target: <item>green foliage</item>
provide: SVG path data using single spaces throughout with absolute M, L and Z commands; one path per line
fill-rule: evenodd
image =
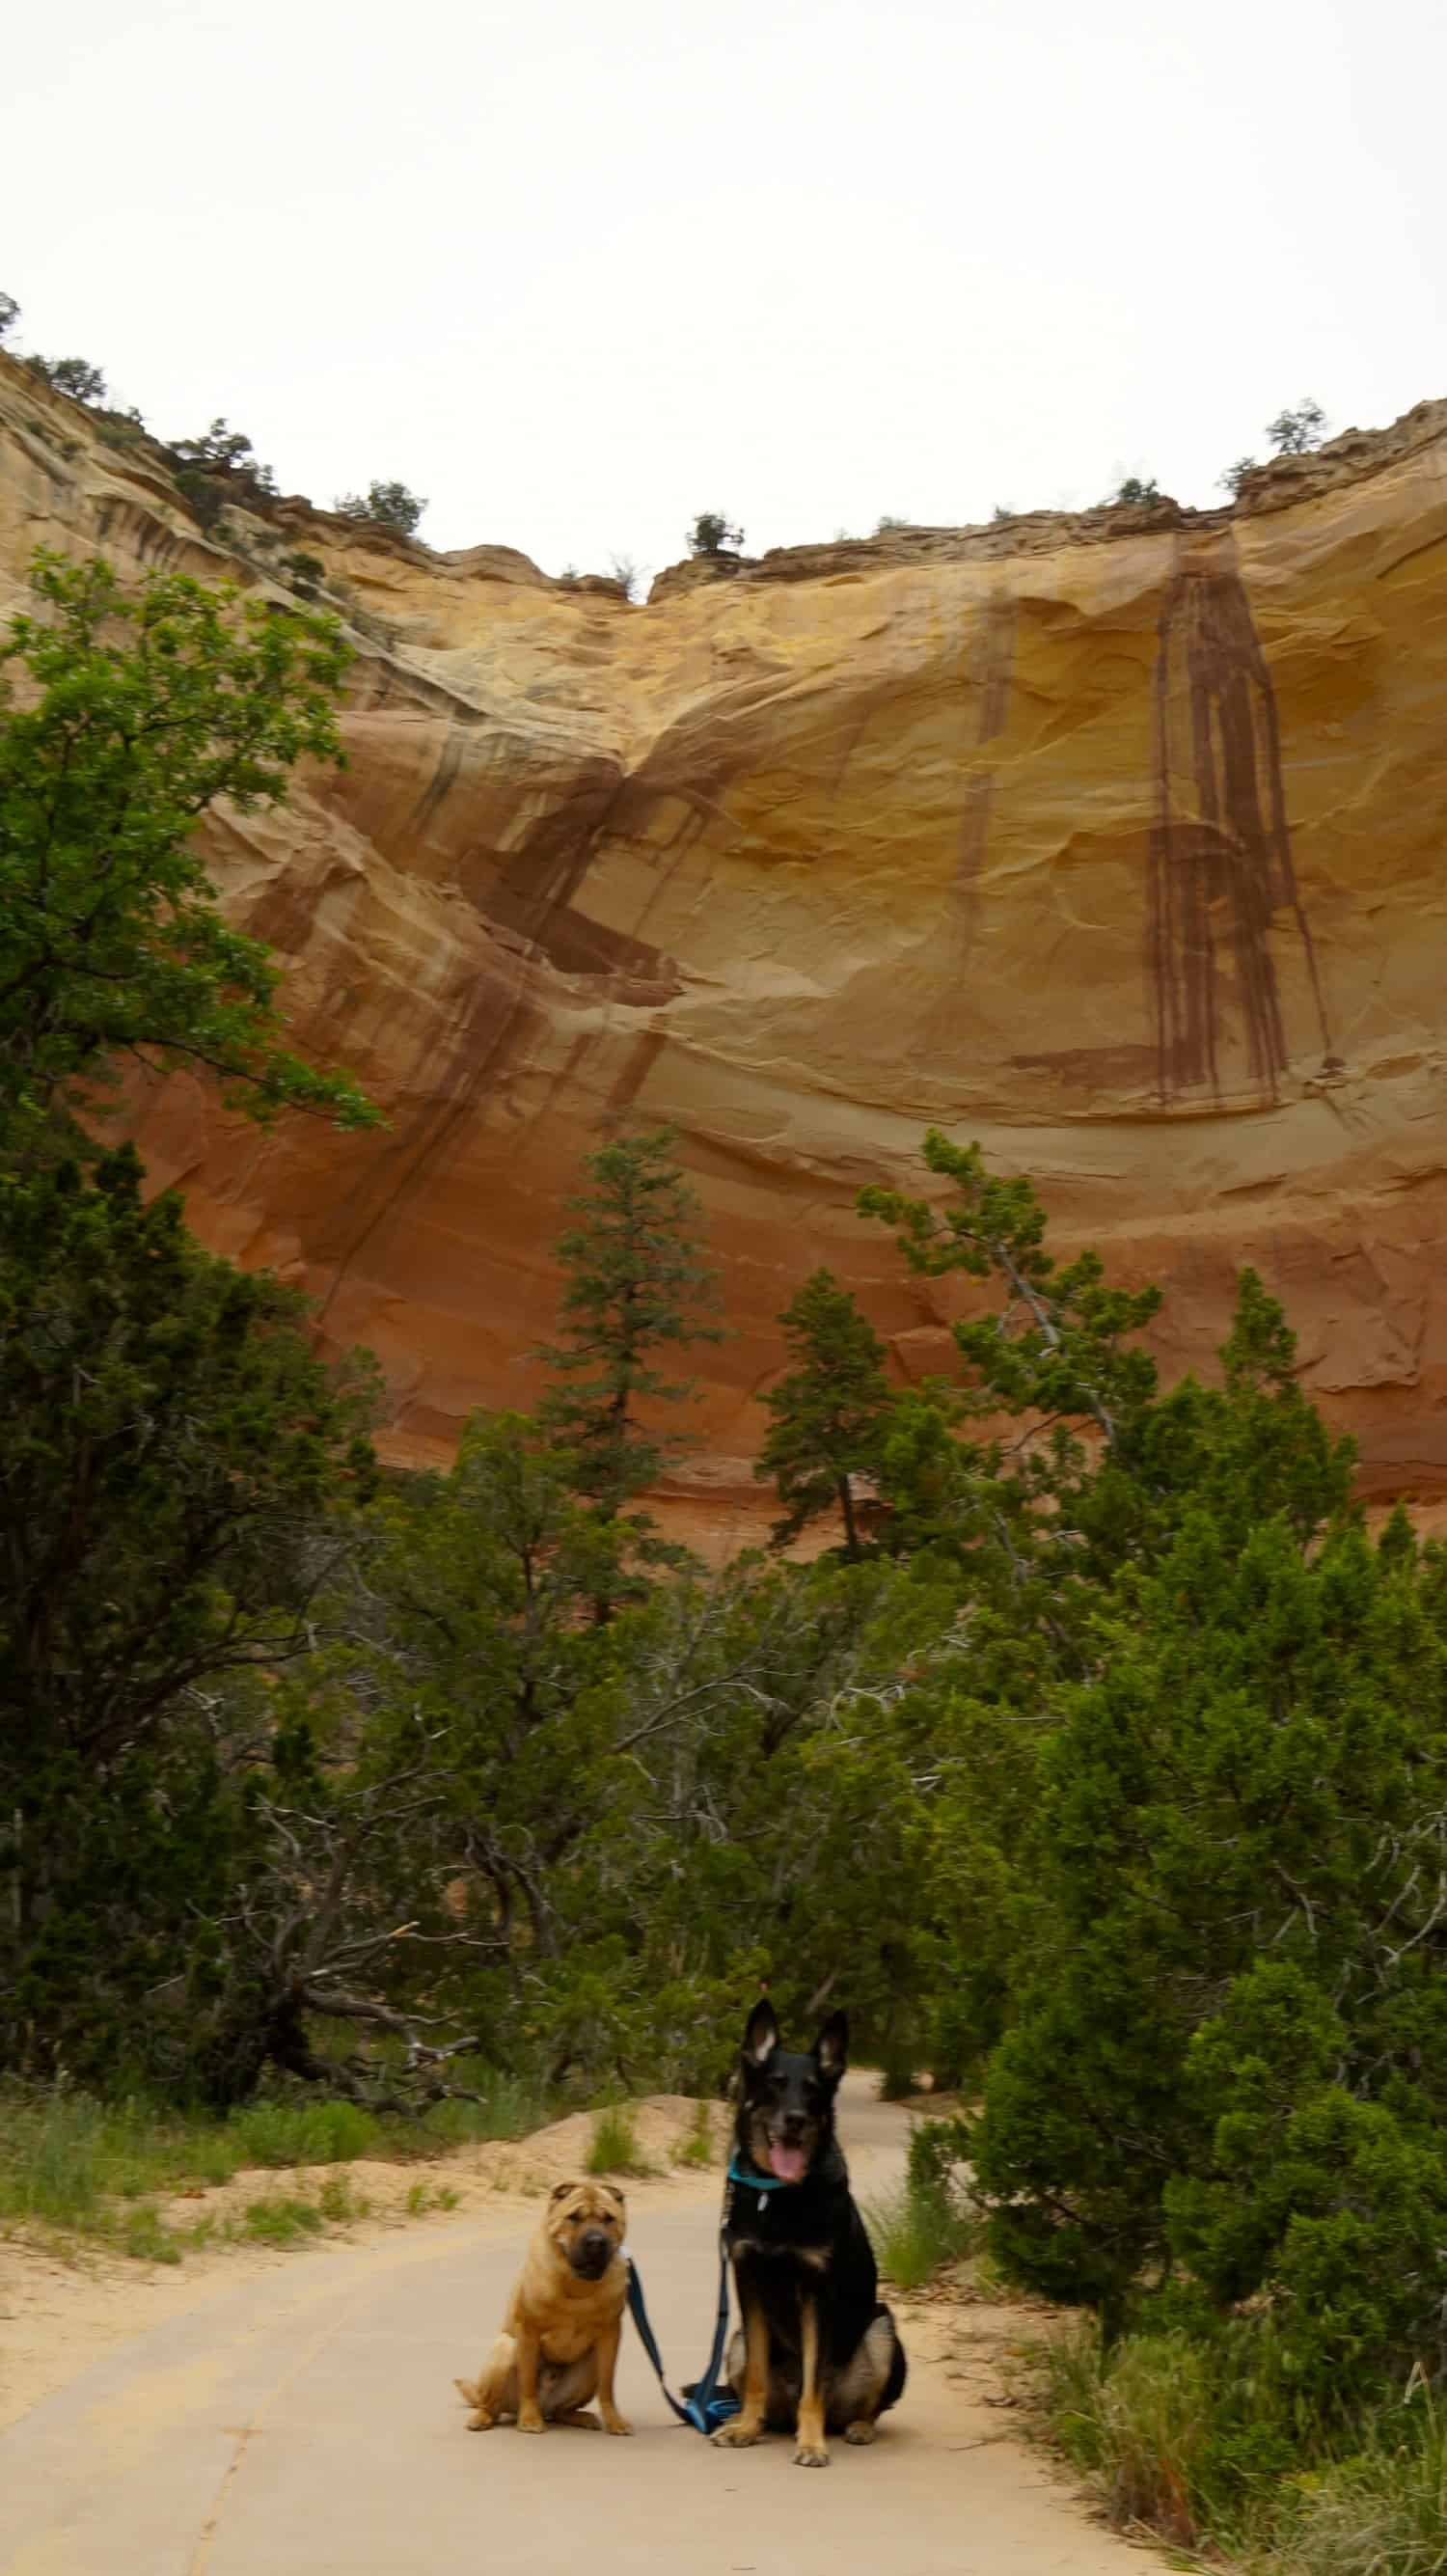
M 247 2204 L 240 2230 L 243 2240 L 291 2250 L 320 2232 L 325 2222 L 324 2213 L 317 2204 L 292 2195 L 271 2193 Z
M 1206 2320 L 1128 2336 L 1108 2351 L 1085 2329 L 1047 2346 L 1046 2412 L 1054 2437 L 1095 2488 L 1110 2519 L 1125 2531 L 1148 2531 L 1199 2557 L 1300 2576 L 1439 2575 L 1447 2555 L 1447 2448 L 1437 2404 L 1428 2391 L 1366 2414 L 1335 2435 L 1313 2418 L 1283 2365 L 1268 2319 L 1259 2316 L 1220 2323 Z
M 376 1117 L 349 1076 L 319 1074 L 290 1053 L 275 1002 L 277 976 L 264 947 L 226 923 L 192 837 L 196 822 L 221 797 L 242 813 L 282 800 L 288 771 L 302 758 L 338 758 L 334 703 L 349 657 L 334 622 L 207 590 L 183 575 L 155 574 L 130 598 L 105 562 L 70 565 L 42 551 L 32 573 L 41 614 L 13 618 L 0 662 L 0 844 L 0 1120 L 44 1116 L 61 1103 L 93 1107 L 117 1059 L 210 1070 L 222 1079 L 227 1100 L 262 1118 L 287 1105 L 324 1110 L 344 1126 L 373 1123 Z M 8 694 L 9 664 L 22 676 L 20 698 Z
M 1220 485 L 1234 497 L 1238 497 L 1251 473 L 1257 470 L 1257 460 L 1248 455 L 1243 455 L 1230 465 L 1219 478 Z
M 372 481 L 364 496 L 348 495 L 339 500 L 336 506 L 341 515 L 408 537 L 413 535 L 428 506 L 427 502 L 414 494 L 400 481 Z
M 1447 2433 L 1439 2401 L 1422 2392 L 1408 2409 L 1396 2408 L 1370 2421 L 1364 2437 L 1343 2457 L 1290 2483 L 1277 2512 L 1264 2514 L 1264 2543 L 1282 2576 L 1420 2576 L 1440 2576 L 1447 2559 Z
M 883 514 L 876 521 L 875 534 L 879 535 L 904 529 L 914 524 L 906 518 L 897 515 Z
M 744 529 L 730 524 L 724 514 L 705 510 L 697 515 L 689 531 L 687 541 L 692 554 L 715 559 L 725 553 L 741 550 L 744 540 Z
M 789 1543 L 813 1519 L 837 1506 L 843 1519 L 846 1555 L 852 1560 L 860 1555 L 852 1479 L 878 1476 L 893 1398 L 886 1370 L 886 1350 L 851 1296 L 827 1269 L 819 1269 L 807 1281 L 780 1317 L 793 1367 L 762 1400 L 773 1419 L 755 1467 L 756 1477 L 773 1479 L 786 1514 L 771 1533 L 776 1547 Z
M 597 2114 L 585 2160 L 585 2170 L 589 2175 L 600 2177 L 613 2175 L 642 2176 L 650 2170 L 639 2149 L 634 2113 L 627 2105 L 606 2107 Z
M 1286 455 L 1297 455 L 1310 452 L 1322 445 L 1327 425 L 1326 416 L 1320 405 L 1309 397 L 1304 397 L 1297 406 L 1284 408 L 1267 426 L 1265 433 L 1276 453 Z
M 106 384 L 102 372 L 80 357 L 68 357 L 52 360 L 33 354 L 25 363 L 54 390 L 85 405 L 100 405 L 106 400 Z
M 714 2164 L 716 2155 L 711 2105 L 707 2099 L 699 2098 L 689 2130 L 674 2152 L 674 2162 L 682 2166 L 707 2169 Z
M 17 301 L 7 293 L 0 291 L 0 340 L 4 339 L 14 327 L 20 318 L 21 309 Z
M 293 2104 L 272 2101 L 256 2103 L 232 2113 L 229 2126 L 241 2164 L 280 2168 L 304 2164 L 348 2161 L 378 2152 L 382 2133 L 376 2117 L 353 2102 L 332 2100 Z
M 1243 1353 L 1280 1343 L 1258 1286 L 1248 1283 L 1228 1362 L 1225 1437 L 1152 1573 L 1123 1572 L 1094 1678 L 1072 1692 L 1042 1762 L 1040 1930 L 1017 2015 L 992 2064 L 975 2151 L 1001 2257 L 1042 2289 L 1095 2303 L 1117 2325 L 1159 2262 L 1180 2255 L 1227 2301 L 1270 2291 L 1299 2382 L 1322 2400 L 1435 2361 L 1433 2268 L 1423 2257 L 1440 2209 L 1442 2168 L 1430 2135 L 1447 2070 L 1435 1989 L 1437 1840 L 1443 1783 L 1444 1652 L 1412 1567 L 1369 1545 L 1347 1515 L 1317 1538 L 1338 1463 L 1317 1444 L 1314 1501 L 1295 1437 L 1304 1410 L 1292 1389 L 1263 1387 Z
M 281 557 L 282 568 L 301 597 L 313 599 L 326 576 L 326 566 L 322 558 L 303 550 L 291 550 Z
M 221 1883 L 254 1860 L 258 1819 L 243 1768 L 229 1764 L 216 1694 L 259 1666 L 274 1669 L 309 1647 L 317 1597 L 335 1562 L 348 1504 L 370 1491 L 370 1373 L 329 1373 L 307 1347 L 301 1300 L 266 1274 L 241 1274 L 190 1242 L 173 1196 L 142 1203 L 139 1162 L 129 1149 L 102 1159 L 92 1183 L 64 1163 L 0 1187 L 0 1392 L 8 1427 L 0 1468 L 0 1847 L 0 2059 L 63 2062 L 79 2073 L 110 2065 L 139 1997 L 176 1968 L 203 1969 L 197 1926 Z
M 907 2292 L 919 2289 L 974 2251 L 980 2236 L 979 2220 L 950 2180 L 922 2183 L 912 2174 L 899 2190 L 865 2204 L 864 2215 L 881 2272 L 899 2289 Z
M 667 1378 L 655 1364 L 661 1351 L 721 1339 L 716 1280 L 698 1237 L 698 1202 L 671 1158 L 673 1132 L 665 1128 L 618 1138 L 585 1158 L 586 1188 L 568 1202 L 573 1221 L 555 1247 L 565 1274 L 559 1341 L 539 1353 L 556 1383 L 542 1416 L 554 1439 L 572 1454 L 575 1488 L 609 1517 L 657 1480 L 666 1459 L 685 1445 L 684 1436 L 658 1425 L 657 1407 L 686 1403 L 695 1394 L 691 1382 Z
M 1141 1352 L 1121 1348 L 1124 1337 L 1141 1329 L 1160 1308 L 1159 1290 L 1131 1292 L 1107 1287 L 1099 1256 L 1088 1251 L 1062 1269 L 1044 1248 L 1045 1213 L 1028 1179 L 991 1177 L 978 1146 L 960 1147 L 932 1128 L 923 1142 L 928 1170 L 953 1184 L 954 1195 L 942 1208 L 872 1185 L 859 1194 L 859 1211 L 896 1227 L 899 1247 L 912 1269 L 932 1278 L 958 1272 L 982 1280 L 998 1275 L 1010 1292 L 1001 1318 L 954 1325 L 954 1339 L 975 1376 L 974 1410 L 1029 1411 L 1048 1419 L 1090 1417 L 1111 1442 L 1144 1411 L 1155 1389 L 1155 1368 Z
M 228 486 L 248 502 L 273 498 L 277 490 L 272 469 L 258 460 L 250 437 L 231 429 L 224 417 L 218 416 L 201 436 L 175 441 L 168 451 L 181 469 L 181 486 L 191 498 L 209 480 L 221 479 L 223 501 Z
M 1155 501 L 1161 497 L 1157 479 L 1132 475 L 1125 477 L 1107 497 L 1104 506 L 1140 505 Z

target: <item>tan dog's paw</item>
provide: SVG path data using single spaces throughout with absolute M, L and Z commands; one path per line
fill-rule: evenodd
M 801 2440 L 794 2454 L 794 2464 L 817 2468 L 830 2466 L 830 2456 L 826 2447 Z
M 741 2415 L 728 2420 L 710 2437 L 716 2445 L 726 2448 L 749 2447 L 759 2441 L 762 2426 L 750 2423 Z
M 524 2408 L 519 2414 L 517 2420 L 517 2430 L 522 2433 L 531 2434 L 542 2434 L 545 2429 L 544 2420 L 539 2408 Z
M 615 2409 L 604 2409 L 604 2428 L 610 2436 L 631 2436 L 634 2429 L 631 2423 Z
M 846 2443 L 857 2446 L 864 2446 L 873 2444 L 877 2436 L 877 2425 L 871 2419 L 859 2419 L 846 2426 L 843 2437 Z

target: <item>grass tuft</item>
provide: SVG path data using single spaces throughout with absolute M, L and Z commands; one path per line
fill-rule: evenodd
M 1424 2576 L 1440 2576 L 1447 2564 L 1447 2431 L 1426 2392 L 1376 2420 L 1364 2451 L 1313 2474 L 1292 2481 L 1286 2493 L 1271 2555 L 1282 2576 Z
M 681 2167 L 710 2168 L 715 2160 L 711 2104 L 701 2098 L 695 2105 L 692 2126 L 674 2148 L 673 2161 Z
M 1147 2528 L 1181 2549 L 1195 2548 L 1203 2537 L 1210 2514 L 1208 2491 L 1213 2407 L 1207 2356 L 1200 2345 L 1181 2332 L 1127 2338 L 1105 2356 L 1097 2332 L 1086 2328 L 1052 2345 L 1048 2357 L 1051 2420 L 1058 2439 L 1072 2460 L 1094 2479 L 1112 2522 L 1122 2529 Z
M 863 2212 L 881 2272 L 902 2291 L 920 2288 L 947 2266 L 962 2261 L 976 2249 L 981 2229 L 976 2215 L 949 2187 L 909 2181 L 894 2192 L 869 2203 Z
M 243 2240 L 290 2248 L 319 2232 L 324 2224 L 323 2212 L 317 2204 L 287 2195 L 269 2194 L 248 2204 L 243 2214 L 240 2233 Z
M 598 2177 L 614 2175 L 643 2176 L 651 2170 L 639 2149 L 633 2112 L 626 2106 L 608 2106 L 596 2114 L 593 2133 L 585 2161 L 587 2174 Z
M 376 2116 L 348 2100 L 322 2100 L 300 2104 L 260 2101 L 232 2114 L 228 2126 L 238 2148 L 237 2164 L 274 2168 L 349 2161 L 379 2151 L 383 2132 Z

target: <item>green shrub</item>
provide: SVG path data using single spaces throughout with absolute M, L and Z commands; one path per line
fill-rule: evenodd
M 324 2224 L 323 2213 L 316 2204 L 292 2196 L 271 2194 L 249 2203 L 243 2214 L 240 2232 L 245 2240 L 290 2248 L 318 2233 Z
M 1369 2430 L 1363 2447 L 1349 2458 L 1290 2482 L 1269 2534 L 1270 2559 L 1277 2576 L 1440 2576 L 1447 2565 L 1447 2437 L 1437 2406 L 1423 2393 L 1409 2406 L 1380 2417 Z
M 674 2162 L 682 2166 L 708 2168 L 715 2160 L 712 2114 L 712 2107 L 707 2100 L 700 2099 L 695 2105 L 693 2118 L 689 2130 L 674 2150 Z
M 596 2115 L 592 2137 L 585 2160 L 585 2170 L 591 2175 L 600 2177 L 613 2175 L 642 2176 L 651 2170 L 639 2149 L 633 2113 L 627 2106 L 609 2106 Z
M 377 2116 L 344 2099 L 294 2105 L 262 2101 L 232 2113 L 229 2126 L 240 2152 L 239 2161 L 259 2166 L 278 2167 L 349 2161 L 379 2151 L 383 2134 Z
M 344 2224 L 355 2222 L 369 2214 L 371 2205 L 365 2196 L 354 2192 L 349 2178 L 342 2174 L 332 2174 L 324 2181 L 319 2192 L 317 2204 L 321 2217 L 329 2223 Z
M 918 2289 L 948 2265 L 959 2262 L 974 2250 L 981 2237 L 978 2219 L 959 2193 L 945 2184 L 922 2186 L 911 2179 L 897 2191 L 865 2205 L 864 2215 L 881 2271 L 902 2290 Z
M 121 2242 L 125 2253 L 132 2258 L 174 2266 L 181 2262 L 182 2250 L 173 2233 L 165 2224 L 153 2204 L 145 2203 L 128 2212 L 122 2229 Z
M 427 502 L 411 492 L 400 481 L 372 481 L 365 496 L 353 494 L 342 497 L 336 505 L 339 514 L 409 537 L 413 534 L 428 506 Z

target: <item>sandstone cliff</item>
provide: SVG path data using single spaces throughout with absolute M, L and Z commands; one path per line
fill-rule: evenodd
M 283 815 L 213 824 L 209 852 L 233 914 L 280 952 L 299 1045 L 355 1069 L 389 1112 L 389 1134 L 347 1139 L 297 1120 L 263 1140 L 182 1079 L 136 1105 L 142 1149 L 211 1244 L 304 1281 L 336 1341 L 376 1347 L 395 1389 L 398 1454 L 442 1456 L 469 1406 L 530 1399 L 529 1345 L 549 1319 L 559 1203 L 587 1143 L 625 1114 L 676 1122 L 722 1265 L 735 1338 L 703 1356 L 701 1488 L 743 1489 L 761 1421 L 752 1398 L 780 1364 L 774 1314 L 806 1267 L 825 1259 L 857 1286 L 906 1375 L 940 1363 L 949 1294 L 902 1277 L 885 1236 L 850 1213 L 864 1179 L 915 1180 L 918 1135 L 933 1120 L 1037 1176 L 1064 1244 L 1096 1239 L 1123 1280 L 1167 1283 L 1160 1349 L 1169 1367 L 1209 1361 L 1238 1263 L 1251 1260 L 1289 1305 L 1310 1390 L 1361 1439 L 1368 1492 L 1447 1493 L 1447 1305 L 1436 1276 L 1446 1211 L 1447 403 L 1256 474 L 1234 509 L 1196 515 L 1169 504 L 797 549 L 725 572 L 681 566 L 637 609 L 607 583 L 562 585 L 501 547 L 438 556 L 294 503 L 225 510 L 202 532 L 157 450 L 0 364 L 0 612 L 14 606 L 36 543 L 286 587 L 307 555 L 359 642 L 344 776 L 307 782 Z

